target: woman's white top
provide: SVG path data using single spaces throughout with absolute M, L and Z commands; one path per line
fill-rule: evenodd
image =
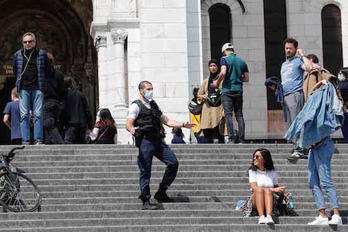
M 249 171 L 249 183 L 256 182 L 258 187 L 269 188 L 271 188 L 275 186 L 273 185 L 278 185 L 277 175 L 276 171 L 272 170 L 273 171 L 262 171 L 258 169 L 256 171 L 250 170 Z

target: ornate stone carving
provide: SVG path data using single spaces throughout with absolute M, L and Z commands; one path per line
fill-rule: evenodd
M 118 29 L 116 30 L 112 30 L 111 33 L 111 37 L 113 40 L 114 44 L 118 43 L 122 43 L 123 44 L 128 35 L 127 31 L 126 31 L 122 29 Z
M 107 37 L 105 36 L 97 36 L 96 40 L 95 41 L 95 45 L 98 50 L 100 47 L 106 47 L 107 45 Z

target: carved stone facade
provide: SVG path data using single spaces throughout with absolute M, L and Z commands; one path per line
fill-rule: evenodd
M 231 11 L 231 42 L 235 45 L 236 53 L 246 60 L 250 73 L 250 82 L 244 86 L 244 115 L 246 123 L 246 138 L 265 138 L 272 137 L 269 132 L 269 116 L 267 110 L 267 99 L 264 84 L 266 69 L 264 27 L 264 7 L 262 1 L 234 0 L 83 0 L 1 0 L 0 5 L 1 16 L 0 24 L 0 111 L 9 99 L 9 92 L 14 84 L 12 73 L 12 54 L 21 47 L 21 37 L 24 32 L 31 31 L 37 35 L 38 46 L 54 54 L 58 66 L 63 72 L 74 77 L 86 95 L 91 108 L 94 112 L 103 106 L 109 108 L 118 125 L 119 139 L 123 144 L 132 143 L 132 138 L 125 130 L 126 115 L 129 105 L 139 96 L 138 85 L 141 80 L 150 80 L 154 86 L 154 97 L 166 115 L 179 121 L 189 121 L 187 103 L 191 97 L 192 88 L 200 85 L 204 77 L 208 73 L 207 62 L 210 58 L 210 28 L 209 9 L 216 3 L 225 4 Z M 307 0 L 291 2 L 286 0 L 287 34 L 298 39 L 302 48 L 307 52 L 317 53 L 322 61 L 320 11 L 326 4 L 335 4 L 340 8 L 342 16 L 342 44 L 344 65 L 348 66 L 348 29 L 348 2 L 343 0 Z M 190 138 L 189 130 L 184 130 L 187 142 Z M 167 142 L 171 139 L 169 127 L 167 129 Z
M 1 19 L 0 20 L 0 41 L 1 45 L 0 52 L 0 74 L 2 81 L 5 77 L 4 89 L 0 91 L 0 110 L 3 110 L 6 102 L 10 100 L 9 91 L 14 87 L 14 80 L 12 68 L 12 57 L 15 51 L 22 48 L 21 37 L 25 32 L 30 31 L 36 35 L 37 42 L 37 46 L 53 54 L 56 62 L 56 68 L 60 70 L 67 75 L 71 75 L 76 81 L 86 95 L 94 116 L 95 113 L 97 94 L 96 90 L 97 78 L 96 52 L 91 37 L 88 32 L 93 18 L 93 9 L 92 0 L 63 0 L 59 1 L 51 0 L 4 0 L 0 2 Z M 0 143 L 8 142 L 8 139 L 1 137 Z

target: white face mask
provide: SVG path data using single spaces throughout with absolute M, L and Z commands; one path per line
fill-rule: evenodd
M 345 80 L 345 76 L 341 73 L 339 73 L 338 76 L 339 81 L 344 81 Z
M 153 97 L 153 92 L 151 89 L 150 91 L 146 91 L 144 94 L 144 96 L 147 100 L 151 100 Z

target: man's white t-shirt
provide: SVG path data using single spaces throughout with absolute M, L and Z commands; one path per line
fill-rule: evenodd
M 258 187 L 268 188 L 272 188 L 275 186 L 273 185 L 278 185 L 277 175 L 276 171 L 272 170 L 273 171 L 262 171 L 258 169 L 256 171 L 250 170 L 249 171 L 249 183 L 256 182 Z
M 131 104 L 128 111 L 127 118 L 127 119 L 130 118 L 135 120 L 139 115 L 140 109 L 137 103 L 135 103 L 135 102 Z M 144 104 L 146 108 L 150 109 L 151 108 L 150 103 L 151 102 L 146 102 L 140 99 L 140 101 Z M 161 109 L 160 108 L 158 109 L 162 112 L 161 119 L 163 119 L 164 115 Z

